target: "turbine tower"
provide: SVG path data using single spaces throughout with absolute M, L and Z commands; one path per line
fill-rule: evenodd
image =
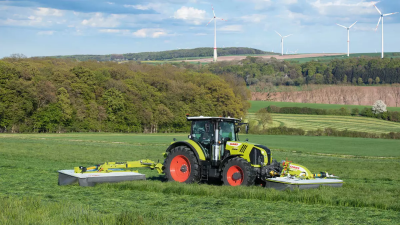
M 374 5 L 377 11 L 379 12 L 380 16 L 377 26 L 375 30 L 377 30 L 381 21 L 382 21 L 382 58 L 384 58 L 384 23 L 383 19 L 386 15 L 387 16 L 393 15 L 399 13 L 397 12 L 393 13 L 383 14 L 382 13 L 377 7 L 378 6 Z
M 221 18 L 216 17 L 213 7 L 212 8 L 213 14 L 213 18 L 208 22 L 207 27 L 214 19 L 214 52 L 213 61 L 216 62 L 217 60 L 217 54 L 216 37 L 216 20 L 218 19 L 223 21 L 227 21 Z
M 282 57 L 284 54 L 284 38 L 286 38 L 292 35 L 292 34 L 286 36 L 282 36 L 281 34 L 276 31 L 275 32 L 281 37 L 281 41 L 282 53 Z
M 346 27 L 342 25 L 338 24 L 337 25 L 342 27 L 346 29 L 347 29 L 348 33 L 348 42 L 347 40 L 348 44 L 348 51 L 347 55 L 349 58 L 350 52 L 350 29 L 359 21 L 357 21 L 349 27 Z

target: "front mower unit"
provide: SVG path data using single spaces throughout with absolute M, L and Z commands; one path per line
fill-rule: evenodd
M 289 190 L 298 189 L 306 189 L 319 188 L 320 186 L 341 187 L 342 187 L 343 183 L 343 181 L 338 179 L 328 179 L 318 178 L 307 180 L 300 179 L 296 178 L 280 177 L 277 177 L 273 178 L 267 178 L 265 187 L 268 188 L 273 188 L 278 190 L 282 190 L 291 189 Z

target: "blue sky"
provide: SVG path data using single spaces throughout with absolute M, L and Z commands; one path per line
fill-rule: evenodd
M 269 51 L 280 51 L 280 39 L 275 30 L 284 35 L 294 34 L 285 40 L 285 52 L 297 51 L 301 53 L 343 53 L 347 51 L 347 33 L 345 29 L 338 26 L 334 23 L 350 26 L 354 21 L 358 21 L 351 31 L 351 52 L 379 52 L 381 48 L 381 31 L 374 32 L 379 16 L 372 4 L 377 4 L 383 13 L 400 12 L 400 1 L 396 0 L 369 1 L 363 0 L 222 0 L 216 1 L 198 0 L 32 0 L 0 0 L 0 58 L 15 53 L 20 53 L 31 56 L 86 54 L 112 54 L 151 51 L 159 51 L 183 48 L 213 47 L 213 26 L 205 26 L 212 17 L 212 4 L 217 16 L 228 21 L 217 21 L 217 47 L 251 47 Z M 400 14 L 385 17 L 385 51 L 393 51 L 400 52 Z

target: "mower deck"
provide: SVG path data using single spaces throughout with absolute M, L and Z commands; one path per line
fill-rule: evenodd
M 127 181 L 138 180 L 146 180 L 145 175 L 135 172 L 122 172 L 100 173 L 75 173 L 74 170 L 59 170 L 58 173 L 59 173 L 58 184 L 61 185 L 68 185 L 74 183 L 78 181 L 80 186 L 95 186 L 96 183 L 107 183 Z
M 273 188 L 278 190 L 282 190 L 291 189 L 289 190 L 298 189 L 306 189 L 317 188 L 321 186 L 342 187 L 343 183 L 343 181 L 338 179 L 329 179 L 319 178 L 306 180 L 302 179 L 283 177 L 277 177 L 275 178 L 270 178 L 266 179 L 266 187 L 269 188 Z

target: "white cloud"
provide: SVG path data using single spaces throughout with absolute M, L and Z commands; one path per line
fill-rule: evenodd
M 194 35 L 199 36 L 204 36 L 208 34 L 204 33 L 197 33 Z
M 133 32 L 133 36 L 144 38 L 148 37 L 157 38 L 162 36 L 166 36 L 167 34 L 167 33 L 164 29 L 152 28 L 144 28 L 146 29 L 142 29 L 135 31 L 137 32 Z
M 228 26 L 223 26 L 217 30 L 220 30 L 218 31 L 233 32 L 241 32 L 243 30 L 242 25 L 226 25 Z
M 126 29 L 100 29 L 99 32 L 104 33 L 112 33 L 116 34 L 114 33 L 125 34 L 129 34 L 130 31 Z
M 54 31 L 41 31 L 36 34 L 40 35 L 52 35 L 56 32 Z
M 198 25 L 202 23 L 205 19 L 206 12 L 203 10 L 196 9 L 192 7 L 189 7 L 183 6 L 175 12 L 173 18 L 178 19 L 184 20 L 188 23 L 190 23 Z
M 61 10 L 49 8 L 43 8 L 39 7 L 35 12 L 36 15 L 43 16 L 63 16 L 63 12 Z
M 140 10 L 154 10 L 158 12 L 162 11 L 162 10 L 164 6 L 163 4 L 159 3 L 149 3 L 146 5 L 139 5 L 141 4 L 135 5 L 124 5 L 125 8 L 132 8 Z
M 107 2 L 107 4 L 112 5 L 116 4 L 113 2 Z
M 253 15 L 243 16 L 240 18 L 245 22 L 257 23 L 262 22 L 266 22 L 263 20 L 265 20 L 267 16 L 262 14 L 251 14 Z
M 125 15 L 121 15 L 111 14 L 110 16 L 106 17 L 101 13 L 96 13 L 89 19 L 85 19 L 80 23 L 85 26 L 96 27 L 116 27 L 120 25 L 120 19 L 122 19 L 126 16 Z
M 357 15 L 361 15 L 377 13 L 375 7 L 374 9 L 373 5 L 379 2 L 375 1 L 368 2 L 364 0 L 345 0 L 325 1 L 317 0 L 314 2 L 310 3 L 317 11 L 319 14 L 331 16 L 340 16 Z

